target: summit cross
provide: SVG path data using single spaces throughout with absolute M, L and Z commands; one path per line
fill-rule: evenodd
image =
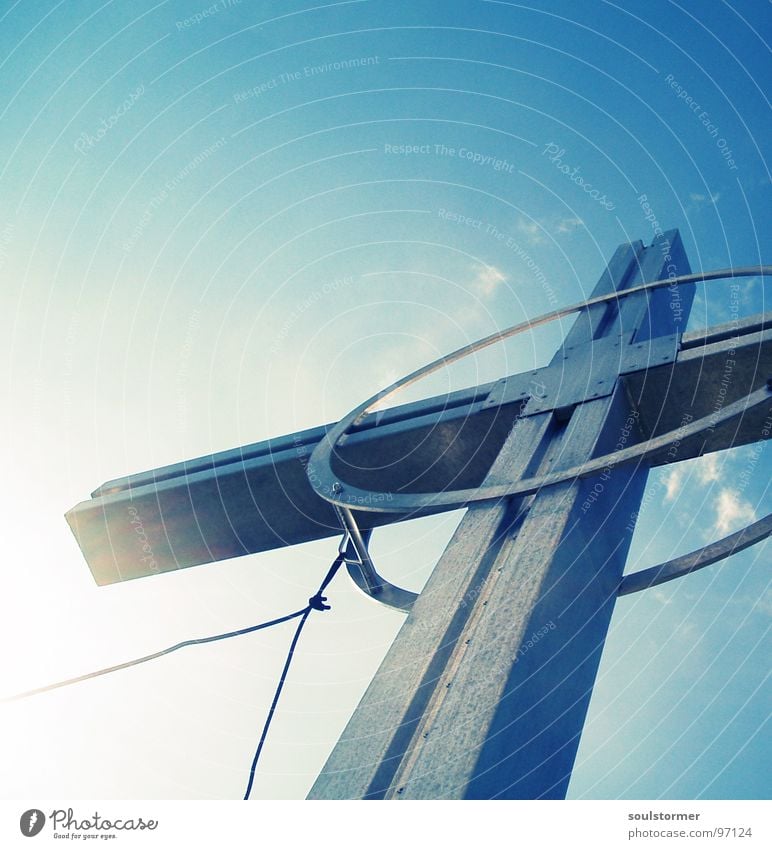
M 621 244 L 549 365 L 472 388 L 355 417 L 344 434 L 329 425 L 107 482 L 66 515 L 98 584 L 107 584 L 345 533 L 360 562 L 349 562 L 351 576 L 373 597 L 409 612 L 406 620 L 308 796 L 317 799 L 565 798 L 616 597 L 700 568 L 769 535 L 769 517 L 709 548 L 638 575 L 622 576 L 649 468 L 768 438 L 772 427 L 772 318 L 764 314 L 684 334 L 696 288 L 689 280 L 623 295 L 647 282 L 680 279 L 691 271 L 677 230 L 658 235 L 650 247 L 638 242 Z M 376 574 L 365 548 L 370 531 L 380 526 L 451 508 L 469 507 L 420 595 L 396 588 Z

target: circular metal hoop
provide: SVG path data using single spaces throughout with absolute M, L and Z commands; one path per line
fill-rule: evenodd
M 646 459 L 666 447 L 676 438 L 682 440 L 710 428 L 727 423 L 759 405 L 766 403 L 772 394 L 769 386 L 763 387 L 717 412 L 707 415 L 684 426 L 638 444 L 613 452 L 568 469 L 503 485 L 432 493 L 388 493 L 362 489 L 339 481 L 333 472 L 331 465 L 332 455 L 340 439 L 378 403 L 426 376 L 479 350 L 523 332 L 591 307 L 661 288 L 728 278 L 772 275 L 772 266 L 751 266 L 697 273 L 655 281 L 603 295 L 547 313 L 533 320 L 520 323 L 470 344 L 411 373 L 370 398 L 338 422 L 320 441 L 313 452 L 306 469 L 310 484 L 319 496 L 336 505 L 362 511 L 377 512 L 417 513 L 427 510 L 460 508 L 470 503 L 534 494 L 544 487 L 591 476 L 606 468 Z
M 646 569 L 624 576 L 617 592 L 618 596 L 630 595 L 676 579 L 721 561 L 768 538 L 772 533 L 772 513 L 730 535 L 694 551 Z M 395 586 L 379 576 L 385 590 L 383 595 L 373 593 L 358 569 L 347 563 L 349 574 L 359 588 L 371 598 L 406 613 L 410 610 L 418 597 L 417 593 Z
M 772 535 L 772 513 L 762 519 L 745 527 L 739 531 L 701 548 L 653 567 L 630 574 L 623 578 L 618 591 L 619 596 L 635 593 L 670 581 L 720 561 L 753 545 Z

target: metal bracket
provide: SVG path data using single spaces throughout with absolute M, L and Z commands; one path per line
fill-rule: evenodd
M 674 363 L 681 348 L 681 333 L 651 338 L 639 343 L 631 343 L 624 349 L 619 370 L 620 376 L 660 366 Z
M 349 575 L 359 589 L 373 599 L 388 606 L 408 613 L 419 595 L 392 584 L 378 574 L 369 554 L 368 546 L 371 530 L 361 532 L 351 511 L 346 507 L 334 505 L 346 535 L 340 546 Z
M 610 395 L 614 389 L 618 376 L 675 362 L 680 345 L 680 334 L 652 338 L 639 343 L 632 343 L 632 333 L 614 337 L 602 338 L 567 348 L 559 360 L 541 369 L 504 378 L 494 385 L 484 403 L 483 408 L 506 405 L 519 401 L 525 405 L 521 415 L 525 417 L 553 410 L 570 409 L 581 403 Z

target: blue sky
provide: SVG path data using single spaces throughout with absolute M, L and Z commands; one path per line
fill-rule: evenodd
M 3 402 L 3 586 L 4 694 L 121 661 L 189 637 L 241 627 L 302 607 L 335 553 L 328 541 L 97 589 L 62 516 L 104 480 L 333 420 L 402 374 L 489 332 L 587 296 L 619 242 L 653 239 L 642 196 L 662 228 L 679 227 L 693 270 L 769 262 L 767 150 L 769 11 L 758 2 L 392 2 L 140 2 L 3 4 L 0 8 L 0 308 Z M 570 789 L 572 798 L 754 798 L 768 796 L 769 619 L 772 608 L 763 545 L 701 573 L 618 602 Z M 106 679 L 2 707 L 3 793 L 8 797 L 239 798 L 292 625 L 238 640 L 193 650 Z M 309 623 L 259 771 L 253 798 L 303 798 L 403 619 L 361 597 L 341 575 L 331 588 L 334 611 Z M 642 569 L 707 542 L 769 512 L 769 452 L 752 446 L 652 472 L 629 564 Z M 453 514 L 379 532 L 372 547 L 383 573 L 418 590 L 460 518 Z M 523 370 L 545 362 L 562 336 L 559 326 L 504 347 L 422 387 L 427 392 Z M 719 283 L 699 288 L 690 328 L 729 319 L 728 287 Z M 766 309 L 760 280 L 742 283 L 742 315 Z M 594 198 L 556 168 L 550 145 L 598 191 Z

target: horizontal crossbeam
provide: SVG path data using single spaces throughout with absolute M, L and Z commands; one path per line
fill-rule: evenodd
M 306 466 L 315 446 L 331 426 L 321 427 L 107 482 L 66 515 L 98 584 L 110 583 L 267 550 L 340 534 L 340 521 L 333 507 L 315 494 L 307 479 Z M 613 392 L 615 383 L 578 379 L 570 364 L 572 348 L 565 348 L 564 357 L 542 369 L 513 376 L 478 387 L 392 408 L 367 417 L 355 427 L 340 450 L 343 477 L 351 483 L 383 492 L 426 492 L 477 487 L 482 483 L 514 423 L 532 398 L 527 414 L 555 411 Z M 764 385 L 772 370 L 772 313 L 682 336 L 666 336 L 623 347 L 624 338 L 595 340 L 594 357 L 599 362 L 616 357 L 617 372 L 641 423 L 640 440 L 653 438 L 718 410 Z M 759 440 L 772 409 L 760 408 L 739 422 L 684 441 L 648 460 L 653 466 Z M 357 512 L 357 523 L 363 531 L 405 518 L 404 514 Z

